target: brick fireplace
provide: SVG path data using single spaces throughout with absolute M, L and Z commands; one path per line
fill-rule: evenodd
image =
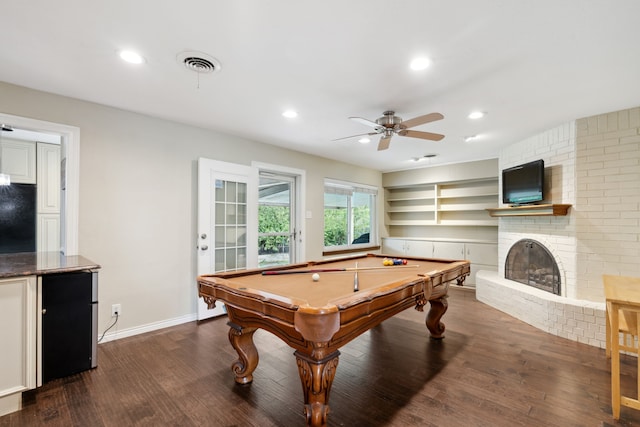
M 522 239 L 511 246 L 508 252 L 505 263 L 505 278 L 520 283 L 550 292 L 556 295 L 560 295 L 561 287 L 561 279 L 558 266 L 552 253 L 541 243 L 531 239 Z
M 480 271 L 476 277 L 476 297 L 481 301 L 552 334 L 603 348 L 605 341 L 604 301 L 601 274 L 613 274 L 640 276 L 640 267 L 636 261 L 640 254 L 640 107 L 572 121 L 515 144 L 501 151 L 499 162 L 501 169 L 541 158 L 545 160 L 545 202 L 572 204 L 567 216 L 538 216 L 504 217 L 499 218 L 498 243 L 498 272 Z M 508 252 L 519 241 L 534 241 L 543 245 L 557 264 L 560 285 L 557 294 L 506 278 Z

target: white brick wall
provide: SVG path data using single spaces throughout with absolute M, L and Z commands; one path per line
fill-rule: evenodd
M 582 119 L 576 121 L 576 168 L 578 192 L 574 207 L 577 212 L 576 231 L 578 239 L 577 256 L 578 261 L 577 280 L 580 284 L 576 297 L 600 302 L 604 299 L 601 276 L 605 274 L 640 276 L 640 107 Z
M 543 159 L 545 163 L 545 202 L 553 203 L 575 204 L 575 151 L 576 127 L 575 122 L 569 122 L 510 146 L 500 152 L 499 167 L 503 169 L 539 159 Z M 498 263 L 500 272 L 504 277 L 505 260 L 510 247 L 519 240 L 525 238 L 537 240 L 551 252 L 557 262 L 561 277 L 561 295 L 573 298 L 577 295 L 576 274 L 576 247 L 575 218 L 570 209 L 569 216 L 552 217 L 503 217 L 499 219 Z
M 603 348 L 605 337 L 604 302 L 602 274 L 640 276 L 640 107 L 582 119 L 562 125 L 515 144 L 502 151 L 499 163 L 501 169 L 541 158 L 545 160 L 548 202 L 573 204 L 567 217 L 522 217 L 500 218 L 498 248 L 499 272 L 478 272 L 476 282 L 476 294 L 479 300 L 550 333 Z M 548 248 L 558 263 L 562 279 L 562 296 L 556 295 L 504 279 L 504 264 L 510 245 L 523 238 L 536 239 Z
M 605 313 L 605 302 L 593 302 L 563 297 L 506 279 L 499 272 L 485 271 L 479 271 L 476 276 L 476 296 L 478 300 L 551 334 L 605 349 L 606 336 Z

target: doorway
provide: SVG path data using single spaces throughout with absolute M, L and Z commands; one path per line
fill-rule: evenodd
M 258 204 L 259 216 L 258 223 L 259 255 L 258 253 L 259 267 L 266 267 L 301 262 L 305 260 L 304 235 L 305 202 L 303 194 L 306 183 L 304 170 L 259 162 L 252 162 L 252 166 L 258 170 L 259 183 L 258 190 Z
M 265 267 L 290 264 L 296 262 L 296 224 L 295 177 L 271 172 L 261 171 L 259 175 L 258 224 L 258 260 L 260 268 Z
M 78 255 L 78 224 L 79 202 L 79 160 L 80 138 L 80 128 L 72 126 L 34 119 L 0 113 L 0 122 L 31 134 L 40 134 L 42 141 L 52 137 L 59 138 L 63 160 L 62 165 L 61 178 L 63 182 L 63 190 L 61 194 L 60 239 L 61 252 L 65 255 Z

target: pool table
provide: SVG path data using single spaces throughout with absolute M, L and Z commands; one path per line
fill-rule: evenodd
M 295 264 L 274 268 L 237 271 L 198 276 L 198 292 L 211 309 L 217 301 L 225 302 L 228 314 L 229 340 L 240 357 L 232 366 L 236 383 L 249 384 L 259 359 L 258 352 L 253 342 L 253 334 L 259 328 L 273 333 L 294 349 L 304 394 L 304 413 L 309 426 L 325 426 L 327 421 L 329 393 L 338 363 L 339 348 L 386 319 L 412 306 L 421 312 L 428 301 L 431 306 L 426 317 L 426 325 L 433 339 L 442 339 L 445 328 L 441 319 L 447 308 L 446 298 L 449 284 L 454 281 L 461 286 L 471 270 L 469 261 L 406 257 L 406 264 L 383 266 L 385 255 L 368 254 L 337 259 Z

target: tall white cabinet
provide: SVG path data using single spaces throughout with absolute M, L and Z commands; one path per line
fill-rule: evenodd
M 61 175 L 60 171 L 61 151 L 61 145 L 45 143 L 37 143 L 37 148 L 36 152 L 37 158 L 37 234 L 37 249 L 39 252 L 60 251 L 61 186 Z

